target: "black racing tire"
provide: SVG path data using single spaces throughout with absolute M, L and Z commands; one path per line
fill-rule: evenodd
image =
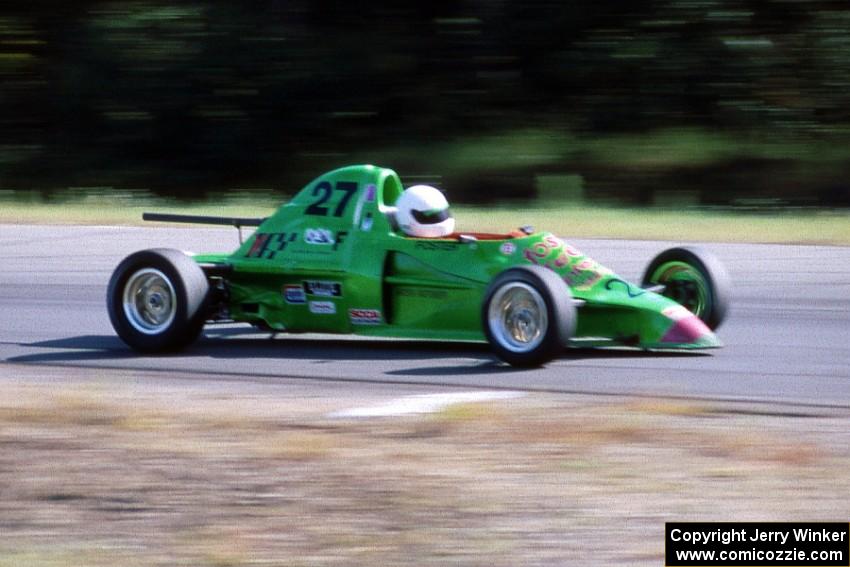
M 725 266 L 710 252 L 697 246 L 684 246 L 668 249 L 660 253 L 650 262 L 643 276 L 642 283 L 644 287 L 664 285 L 663 295 L 685 306 L 701 319 L 712 331 L 720 326 L 728 314 L 731 302 L 731 281 Z
M 569 287 L 556 273 L 541 266 L 520 266 L 506 270 L 495 277 L 487 288 L 482 305 L 482 322 L 485 336 L 492 349 L 499 358 L 513 366 L 524 367 L 535 367 L 543 365 L 562 353 L 575 332 L 576 320 L 576 309 Z
M 137 252 L 124 259 L 113 272 L 107 290 L 107 306 L 111 322 L 119 337 L 133 349 L 143 352 L 171 352 L 180 350 L 195 341 L 201 332 L 206 319 L 210 293 L 208 280 L 199 265 L 183 252 L 170 249 L 151 249 Z

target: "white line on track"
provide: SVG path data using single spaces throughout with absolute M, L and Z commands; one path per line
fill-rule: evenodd
M 354 408 L 332 412 L 328 417 L 339 418 L 354 418 L 387 417 L 435 412 L 455 404 L 480 402 L 518 398 L 527 395 L 523 392 L 515 391 L 477 391 L 475 392 L 467 392 L 415 395 L 399 398 L 383 404 L 373 406 Z

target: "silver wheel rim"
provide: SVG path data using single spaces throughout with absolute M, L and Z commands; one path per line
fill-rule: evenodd
M 520 282 L 510 282 L 499 288 L 490 301 L 488 312 L 488 324 L 493 337 L 503 348 L 516 353 L 524 353 L 531 352 L 541 344 L 548 328 L 548 317 L 545 301 L 539 292 L 530 285 Z
M 124 287 L 123 302 L 123 309 L 128 321 L 134 329 L 142 333 L 150 335 L 158 334 L 166 330 L 174 320 L 176 312 L 175 292 L 172 283 L 161 271 L 151 268 L 145 268 L 134 273 L 129 279 Z

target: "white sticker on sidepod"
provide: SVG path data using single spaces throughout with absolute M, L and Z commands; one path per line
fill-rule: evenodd
M 328 297 L 338 297 L 342 296 L 342 287 L 339 282 L 325 281 L 308 280 L 303 282 L 303 290 L 308 295 Z
M 301 285 L 295 284 L 289 284 L 284 286 L 283 292 L 286 303 L 291 304 L 302 304 L 306 303 L 306 295 L 304 290 Z
M 381 313 L 379 310 L 369 309 L 349 309 L 349 315 L 351 323 L 355 325 L 377 325 L 381 323 Z
M 310 312 L 314 314 L 322 314 L 327 315 L 336 313 L 336 305 L 331 301 L 310 301 L 308 303 Z

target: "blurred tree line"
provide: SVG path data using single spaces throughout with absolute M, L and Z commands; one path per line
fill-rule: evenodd
M 850 15 L 846 1 L 736 0 L 570 0 L 443 0 L 421 3 L 291 0 L 154 2 L 147 0 L 50 2 L 6 0 L 0 14 L 0 188 L 55 192 L 72 185 L 141 188 L 195 199 L 210 190 L 272 187 L 292 190 L 328 168 L 365 161 L 396 168 L 406 180 L 412 175 L 443 183 L 456 201 L 535 195 L 541 177 L 579 176 L 586 197 L 653 203 L 659 194 L 696 194 L 699 202 L 719 204 L 769 199 L 791 204 L 850 205 L 846 178 L 850 168 Z

